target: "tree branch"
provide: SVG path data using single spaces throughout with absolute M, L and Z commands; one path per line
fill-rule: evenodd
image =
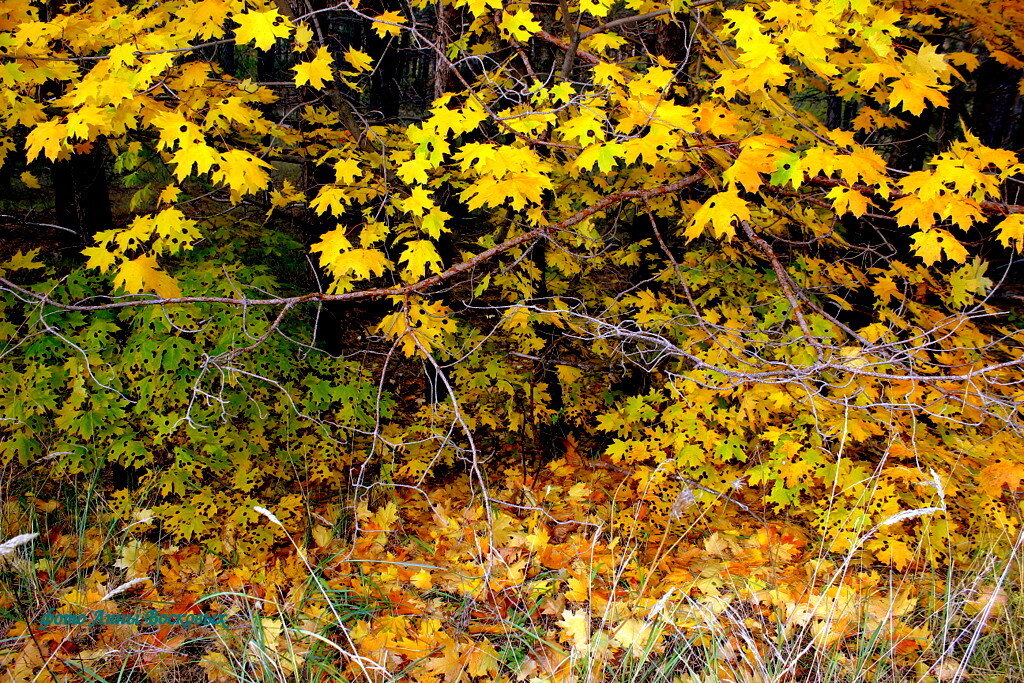
M 572 46 L 569 42 L 555 36 L 545 31 L 541 31 L 533 35 L 561 49 L 566 51 L 570 50 Z M 601 63 L 600 57 L 589 52 L 578 50 L 577 55 L 589 64 L 594 65 Z
M 31 301 L 69 311 L 93 311 L 159 305 L 210 303 L 241 306 L 285 306 L 286 310 L 296 305 L 315 301 L 326 302 L 331 301 L 340 302 L 408 295 L 420 293 L 470 270 L 517 246 L 550 236 L 575 225 L 610 206 L 629 199 L 646 199 L 672 193 L 693 185 L 704 177 L 704 172 L 698 172 L 671 183 L 651 188 L 624 191 L 608 196 L 556 223 L 539 227 L 488 249 L 442 272 L 407 285 L 372 289 L 336 294 L 314 292 L 296 296 L 256 299 L 202 296 L 138 299 L 91 305 L 67 304 L 54 301 L 44 294 L 39 294 L 0 277 L 0 287 Z

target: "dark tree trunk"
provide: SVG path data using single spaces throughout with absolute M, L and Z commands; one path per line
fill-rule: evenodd
M 442 50 L 447 50 L 454 32 L 453 27 L 457 20 L 458 12 L 455 8 L 445 4 L 438 4 L 436 11 L 436 42 Z M 436 100 L 454 87 L 456 80 L 449 66 L 449 61 L 437 54 L 434 58 L 434 65 L 432 77 L 433 85 L 433 96 Z
M 20 169 L 25 168 L 24 147 L 24 139 L 22 136 L 18 141 L 14 148 L 10 150 L 0 166 L 0 190 L 4 195 L 9 196 L 13 188 L 13 179 Z
M 367 27 L 366 36 L 366 51 L 374 60 L 375 68 L 371 75 L 367 96 L 367 107 L 371 110 L 371 114 L 378 113 L 385 121 L 395 119 L 401 112 L 401 104 L 409 100 L 402 87 L 402 73 L 405 61 L 400 51 L 402 36 L 387 36 L 383 38 L 378 37 L 375 32 Z
M 365 94 L 365 104 L 370 116 L 381 117 L 386 121 L 394 119 L 404 114 L 424 109 L 433 94 L 432 85 L 429 81 L 429 70 L 424 72 L 422 78 L 417 78 L 417 65 L 425 59 L 433 61 L 435 57 L 433 53 L 421 55 L 410 47 L 410 36 L 404 31 L 396 35 L 379 36 L 369 22 L 365 22 L 361 36 L 363 49 L 374 61 L 374 69 L 369 78 L 369 85 Z M 374 0 L 368 5 L 363 5 L 370 14 L 378 14 L 388 11 L 405 12 L 406 5 L 395 0 Z
M 971 128 L 985 146 L 1020 151 L 1024 144 L 1024 98 L 1019 89 L 1020 73 L 990 58 L 980 66 L 975 73 L 976 85 L 970 119 Z M 1024 177 L 1019 176 L 1006 184 L 1003 200 L 1016 205 L 1024 200 Z
M 315 332 L 314 345 L 330 355 L 337 357 L 343 353 L 344 347 L 342 332 L 347 317 L 351 320 L 352 306 L 341 302 L 324 302 L 320 307 Z M 328 214 L 320 216 L 310 212 L 308 219 L 308 234 L 314 241 L 338 227 L 336 221 Z M 331 165 L 311 164 L 307 170 L 316 187 L 334 182 L 334 171 Z M 314 256 L 310 261 L 314 276 L 320 288 L 326 291 L 331 281 L 330 275 L 320 265 Z
M 989 58 L 974 73 L 974 90 L 970 115 L 965 117 L 971 130 L 983 144 L 989 147 L 1019 151 L 1024 147 L 1024 98 L 1019 89 L 1020 72 Z M 995 220 L 975 226 L 969 237 L 982 242 L 981 256 L 991 263 L 989 277 L 1004 281 L 1004 285 L 1018 285 L 1024 281 L 1024 270 L 1015 250 L 1008 249 L 996 243 L 993 237 Z M 1018 174 L 1003 181 L 1001 201 L 1011 204 L 1024 203 L 1024 174 Z
M 55 217 L 57 224 L 75 231 L 82 241 L 88 241 L 96 232 L 112 227 L 112 217 L 107 176 L 104 163 L 102 141 L 95 141 L 90 152 L 73 155 L 68 159 L 55 162 L 52 167 L 52 184 L 54 193 Z
M 982 143 L 990 147 L 1001 148 L 1018 149 L 1024 141 L 1022 118 L 1024 114 L 1024 104 L 1019 88 L 1020 73 L 990 58 L 980 66 L 975 73 L 976 86 L 970 120 L 970 126 Z
M 903 134 L 903 138 L 894 144 L 894 152 L 890 160 L 890 165 L 894 168 L 907 172 L 922 170 L 925 160 L 937 152 L 932 135 L 932 126 L 936 118 L 934 109 L 927 109 L 918 116 L 909 116 L 909 125 Z
M 853 118 L 856 114 L 857 106 L 856 102 L 848 102 L 840 97 L 833 95 L 827 96 L 825 124 L 829 129 L 834 129 L 847 130 L 851 127 Z
M 655 53 L 663 56 L 681 67 L 687 64 L 692 56 L 691 49 L 694 43 L 690 34 L 690 27 L 682 23 L 682 14 L 679 19 L 665 24 L 659 24 L 654 32 L 654 45 Z

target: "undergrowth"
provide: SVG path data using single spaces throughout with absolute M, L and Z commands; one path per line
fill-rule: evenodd
M 533 477 L 511 470 L 483 497 L 468 476 L 419 487 L 378 487 L 375 508 L 356 501 L 346 522 L 344 504 L 319 505 L 284 521 L 266 507 L 254 511 L 277 540 L 267 554 L 230 561 L 200 545 L 175 542 L 139 509 L 120 517 L 100 489 L 75 508 L 70 487 L 64 499 L 35 497 L 26 491 L 3 501 L 3 530 L 37 530 L 4 546 L 0 655 L 9 681 L 70 680 L 121 681 L 465 681 L 478 680 L 687 682 L 1019 681 L 1021 632 L 1019 537 L 1009 557 L 979 552 L 970 567 L 937 571 L 919 562 L 898 573 L 862 553 L 824 554 L 802 530 L 782 524 L 723 524 L 707 513 L 653 535 L 602 518 L 624 475 L 595 468 L 584 475 L 555 460 Z M 157 625 L 152 611 L 214 620 L 213 624 Z M 54 624 L 71 614 L 84 624 Z M 121 614 L 124 624 L 99 623 Z

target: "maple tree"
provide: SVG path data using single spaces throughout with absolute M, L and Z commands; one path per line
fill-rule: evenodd
M 255 620 L 291 674 L 318 651 L 334 609 L 290 594 L 301 574 L 322 562 L 324 584 L 351 594 L 341 666 L 353 677 L 410 671 L 427 681 L 492 677 L 504 666 L 528 677 L 569 680 L 571 654 L 609 665 L 665 649 L 667 629 L 693 629 L 747 601 L 824 649 L 855 629 L 879 629 L 901 657 L 922 657 L 931 634 L 902 621 L 925 595 L 909 585 L 886 595 L 873 565 L 936 572 L 969 564 L 980 552 L 1011 553 L 1019 542 L 1024 453 L 1021 441 L 1021 329 L 1007 302 L 1024 233 L 1018 103 L 1024 54 L 1018 3 L 941 0 L 574 1 L 551 5 L 480 0 L 330 5 L 244 0 L 166 0 L 141 6 L 101 0 L 61 4 L 4 3 L 0 10 L 0 145 L 5 176 L 22 198 L 10 210 L 18 241 L 0 268 L 2 358 L 0 460 L 26 482 L 57 476 L 90 480 L 120 466 L 139 478 L 106 486 L 104 518 L 130 527 L 113 564 L 129 580 L 160 576 L 142 595 L 186 609 L 221 586 L 281 592 L 283 609 Z M 33 629 L 26 614 L 14 633 L 34 638 L 2 661 L 30 674 L 78 658 L 103 667 L 127 631 L 110 630 L 86 653 L 68 650 L 75 628 Z M 113 609 L 98 533 L 76 545 L 55 532 L 50 548 L 88 578 L 47 596 L 64 611 Z M 145 635 L 144 668 L 165 672 L 185 640 L 164 630 Z M 46 514 L 59 486 L 50 480 L 44 493 L 4 507 L 2 533 L 22 533 L 27 509 Z M 513 615 L 545 615 L 546 637 L 510 659 Z M 31 243 L 41 226 L 76 241 L 61 258 Z M 239 643 L 230 640 L 203 661 L 211 681 Z M 46 565 L 58 586 L 69 568 Z M 454 614 L 465 628 L 439 629 Z

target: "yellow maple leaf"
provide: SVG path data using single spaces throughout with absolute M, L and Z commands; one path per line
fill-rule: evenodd
M 982 213 L 976 202 L 970 198 L 950 197 L 941 212 L 942 217 L 949 219 L 959 227 L 964 230 L 968 230 L 977 222 L 983 218 Z
M 66 120 L 68 137 L 72 139 L 87 140 L 91 138 L 91 128 L 106 128 L 109 124 L 112 110 L 108 108 L 103 108 L 93 105 L 86 105 L 75 111 L 70 113 Z
M 300 23 L 295 25 L 295 32 L 293 37 L 294 45 L 295 52 L 302 52 L 306 50 L 313 38 L 313 32 L 307 25 Z
M 467 6 L 474 17 L 479 17 L 485 13 L 490 9 L 497 9 L 502 7 L 502 0 L 455 0 L 454 6 Z
M 371 515 L 369 526 L 373 529 L 387 531 L 392 529 L 395 525 L 399 518 L 397 505 L 394 501 L 390 501 Z
M 1003 219 L 997 227 L 998 233 L 998 241 L 1006 247 L 1010 247 L 1012 243 L 1014 248 L 1019 249 L 1024 245 L 1024 214 L 1012 214 Z
M 193 141 L 182 145 L 173 155 L 170 159 L 175 166 L 174 175 L 179 180 L 183 180 L 195 174 L 202 175 L 211 170 L 219 158 L 219 154 L 216 149 L 202 142 Z
M 248 152 L 241 150 L 231 150 L 222 154 L 218 165 L 220 170 L 215 174 L 215 181 L 227 184 L 230 189 L 242 195 L 260 191 L 268 185 L 270 178 L 264 169 L 271 168 L 270 164 Z
M 401 344 L 403 353 L 408 357 L 420 356 L 439 345 L 445 335 L 453 334 L 456 330 L 455 322 L 450 318 L 451 310 L 442 304 L 418 303 L 405 310 L 399 310 L 385 316 L 374 330 Z
M 116 256 L 103 246 L 96 246 L 92 247 L 86 247 L 81 251 L 87 258 L 86 268 L 97 268 L 104 274 L 111 266 L 116 264 L 118 260 Z
M 28 132 L 26 139 L 26 160 L 31 161 L 42 154 L 52 161 L 56 159 L 63 149 L 66 149 L 67 127 L 57 119 L 41 122 Z
M 766 146 L 758 145 L 744 146 L 743 150 L 730 167 L 723 174 L 723 179 L 729 183 L 732 189 L 737 189 L 740 184 L 746 191 L 757 191 L 763 183 L 762 173 L 772 173 L 775 169 L 775 162 L 771 155 L 772 148 Z
M 318 89 L 323 88 L 325 81 L 330 81 L 334 79 L 332 68 L 332 59 L 326 48 L 321 46 L 317 51 L 315 58 L 311 61 L 298 64 L 292 68 L 296 72 L 295 81 L 296 86 L 310 85 Z
M 194 221 L 188 219 L 178 208 L 165 208 L 155 215 L 148 217 L 138 217 L 133 222 L 133 226 L 138 225 L 140 229 L 150 233 L 154 236 L 153 243 L 153 249 L 163 252 L 175 253 L 192 246 L 201 236 Z
M 636 656 L 642 656 L 652 643 L 652 625 L 636 618 L 630 618 L 621 623 L 612 636 L 612 643 L 621 647 L 628 648 Z
M 373 30 L 382 38 L 388 35 L 400 35 L 403 24 L 407 23 L 407 19 L 398 11 L 388 11 L 376 17 L 372 24 Z
M 893 208 L 897 210 L 896 220 L 899 225 L 909 227 L 916 223 L 922 228 L 930 228 L 934 223 L 934 214 L 941 210 L 943 202 L 936 198 L 924 200 L 914 193 L 898 199 L 892 203 Z
M 159 113 L 152 117 L 151 124 L 158 129 L 160 137 L 159 143 L 160 149 L 171 149 L 178 145 L 197 144 L 204 138 L 202 132 L 196 124 L 188 119 L 179 111 L 166 111 Z
M 441 681 L 450 682 L 460 681 L 466 678 L 466 665 L 460 651 L 465 645 L 456 644 L 451 647 L 443 648 L 438 656 L 430 657 L 425 664 L 425 668 L 432 674 L 435 681 L 439 675 Z
M 625 82 L 626 76 L 622 67 L 616 64 L 602 61 L 594 66 L 594 82 L 601 85 L 612 86 L 617 83 L 620 84 Z
M 616 142 L 590 144 L 576 159 L 574 165 L 580 169 L 590 170 L 596 166 L 602 174 L 611 172 L 618 163 L 618 159 L 624 156 L 625 150 L 623 144 Z
M 559 127 L 559 131 L 565 141 L 575 140 L 584 145 L 599 141 L 604 140 L 603 124 L 598 118 L 596 114 L 588 110 L 583 110 L 577 115 L 567 121 Z
M 44 265 L 34 260 L 39 254 L 39 248 L 26 252 L 18 251 L 4 262 L 0 268 L 0 272 L 19 270 L 35 270 L 43 267 Z
M 495 680 L 498 669 L 499 662 L 503 661 L 490 641 L 484 640 L 480 642 L 475 642 L 470 644 L 464 656 L 465 670 L 471 677 Z
M 357 160 L 350 158 L 344 158 L 337 161 L 334 166 L 335 176 L 335 183 L 342 185 L 350 185 L 358 178 L 362 177 L 364 174 Z
M 406 183 L 426 183 L 430 177 L 425 172 L 435 166 L 425 159 L 413 158 L 401 164 L 396 170 L 396 174 Z
M 901 68 L 894 63 L 889 63 L 877 61 L 873 61 L 864 65 L 857 82 L 860 87 L 870 90 L 876 87 L 879 83 L 884 81 L 889 78 L 894 78 L 898 76 Z
M 385 316 L 374 330 L 391 339 L 401 342 L 404 355 L 411 358 L 419 353 L 415 330 L 409 326 L 403 311 L 396 311 Z
M 925 99 L 930 100 L 934 105 L 943 106 L 948 105 L 948 100 L 942 92 L 924 81 L 909 74 L 903 74 L 891 84 L 892 91 L 889 97 L 889 104 L 894 107 L 898 104 L 906 111 L 915 116 L 920 114 L 925 108 Z
M 181 292 L 175 280 L 160 268 L 155 259 L 150 256 L 141 256 L 135 259 L 123 263 L 114 279 L 115 284 L 120 286 L 129 293 L 140 293 L 152 291 L 162 298 L 175 298 L 181 296 Z
M 368 71 L 372 67 L 373 61 L 371 57 L 366 53 L 351 47 L 344 55 L 344 59 L 358 71 Z
M 324 233 L 321 237 L 321 241 L 313 245 L 309 250 L 314 253 L 322 253 L 321 261 L 329 255 L 342 252 L 351 249 L 352 245 L 346 235 L 346 229 L 340 226 L 334 230 Z
M 499 25 L 502 31 L 513 39 L 519 41 L 526 41 L 535 34 L 542 30 L 541 26 L 534 18 L 533 14 L 528 10 L 518 10 L 514 13 L 506 12 L 503 17 Z
M 427 123 L 431 129 L 436 130 L 438 135 L 447 135 L 450 130 L 458 133 L 466 132 L 465 123 L 467 117 L 463 111 L 459 109 L 450 109 L 446 107 L 435 107 L 431 111 L 431 117 Z
M 261 116 L 258 112 L 247 105 L 245 98 L 241 97 L 226 97 L 210 107 L 207 117 L 207 125 L 213 124 L 217 125 L 223 122 L 234 122 L 245 125 L 251 125 Z
M 452 643 L 448 646 L 441 648 L 441 654 L 427 659 L 425 666 L 427 670 L 447 683 L 451 683 L 483 677 L 491 680 L 497 672 L 499 657 L 493 646 L 485 640 L 480 643 Z
M 995 497 L 1002 494 L 1004 487 L 1011 492 L 1015 492 L 1019 489 L 1024 478 L 1024 465 L 1001 459 L 981 469 L 977 476 L 979 489 L 988 495 Z
M 318 215 L 322 215 L 329 210 L 336 216 L 340 216 L 345 210 L 345 206 L 351 199 L 346 189 L 342 187 L 327 185 L 321 188 L 317 195 L 310 203 L 311 208 L 315 210 Z
M 931 229 L 917 232 L 912 237 L 914 243 L 913 248 L 916 254 L 923 260 L 926 265 L 930 265 L 941 259 L 941 253 L 945 253 L 946 258 L 959 263 L 963 263 L 968 255 L 967 250 L 947 231 L 940 229 Z
M 499 206 L 507 203 L 516 209 L 521 209 L 528 203 L 540 204 L 543 191 L 552 187 L 551 179 L 543 174 L 527 172 L 516 174 L 511 174 L 499 180 L 491 176 L 485 176 L 462 192 L 461 196 L 470 209 L 488 206 Z
M 431 240 L 413 240 L 405 244 L 400 261 L 407 264 L 405 270 L 413 281 L 422 278 L 429 270 L 440 271 L 444 268 L 442 262 Z
M 429 210 L 436 207 L 427 188 L 420 186 L 414 188 L 411 192 L 409 197 L 397 200 L 397 203 L 403 211 L 406 211 L 416 216 L 422 216 Z
M 420 225 L 420 229 L 429 236 L 436 239 L 444 232 L 450 231 L 445 222 L 453 216 L 438 208 L 433 208 L 423 217 Z
M 610 50 L 619 48 L 627 42 L 625 38 L 619 35 L 612 33 L 599 33 L 589 37 L 583 42 L 584 49 L 590 52 L 596 52 L 605 53 Z
M 204 0 L 200 2 L 184 3 L 176 8 L 176 12 L 183 20 L 183 24 L 192 36 L 208 40 L 212 38 L 219 37 L 224 34 L 224 23 L 228 13 L 231 9 L 226 2 L 219 0 Z
M 886 304 L 894 297 L 899 300 L 905 300 L 905 295 L 896 284 L 891 276 L 887 276 L 882 278 L 877 279 L 871 287 L 872 292 L 880 302 Z
M 867 211 L 869 204 L 868 199 L 859 191 L 839 186 L 831 189 L 827 195 L 828 198 L 832 200 L 834 208 L 839 215 L 850 213 L 857 217 L 863 216 Z
M 1024 69 L 1024 61 L 1022 61 L 1002 50 L 995 50 L 990 53 L 993 59 L 1000 63 L 1016 69 Z
M 906 542 L 900 539 L 887 537 L 866 545 L 872 551 L 879 560 L 893 565 L 896 569 L 901 570 L 905 569 L 915 558 L 915 550 Z
M 320 253 L 320 264 L 327 269 L 335 279 L 331 289 L 340 292 L 351 290 L 353 281 L 381 275 L 391 266 L 390 262 L 381 251 L 372 249 L 353 248 L 346 236 L 344 228 L 340 227 L 323 235 L 322 240 L 310 248 L 311 253 Z
M 433 587 L 431 573 L 425 569 L 421 569 L 410 577 L 410 583 L 414 586 L 422 590 L 428 590 Z
M 257 48 L 263 50 L 269 50 L 279 38 L 286 38 L 290 33 L 292 26 L 291 22 L 279 13 L 277 9 L 271 9 L 264 11 L 249 11 L 235 16 L 234 21 L 240 25 L 235 31 L 236 42 L 241 45 L 251 42 L 255 42 Z
M 589 614 L 585 609 L 572 610 L 566 609 L 561 612 L 562 619 L 554 623 L 561 628 L 563 633 L 562 640 L 571 643 L 576 651 L 586 651 L 590 641 L 590 632 L 591 622 Z
M 172 183 L 166 186 L 161 192 L 158 198 L 158 202 L 161 204 L 176 203 L 181 192 L 180 188 Z
M 735 233 L 734 220 L 750 220 L 749 206 L 739 197 L 737 190 L 729 190 L 717 194 L 708 199 L 694 215 L 690 225 L 685 232 L 687 239 L 693 239 L 702 233 L 706 225 L 710 222 L 715 236 L 727 239 L 731 238 Z
M 912 53 L 908 54 L 904 60 L 904 64 L 908 67 L 910 71 L 927 74 L 932 77 L 948 74 L 951 70 L 943 54 L 938 54 L 935 46 L 924 42 L 916 54 Z
M 595 17 L 603 17 L 607 15 L 612 4 L 611 0 L 581 0 L 580 5 L 580 10 L 588 13 Z

